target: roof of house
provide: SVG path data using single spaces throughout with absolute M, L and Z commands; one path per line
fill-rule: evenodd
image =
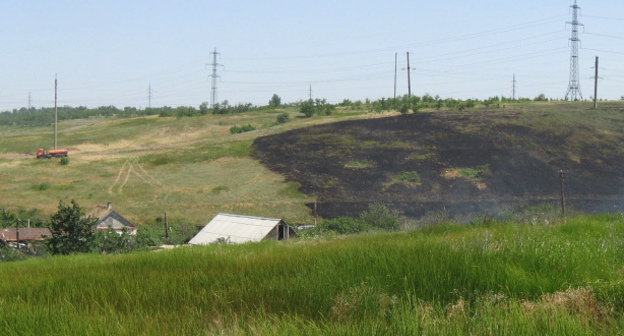
M 97 218 L 98 220 L 96 227 L 103 223 L 109 217 L 113 219 L 121 225 L 115 225 L 107 222 L 106 228 L 110 227 L 117 228 L 125 227 L 130 228 L 136 228 L 133 224 L 121 215 L 115 211 L 109 206 L 102 206 L 98 205 L 94 210 L 87 214 L 88 217 Z
M 51 231 L 47 228 L 18 228 L 19 236 L 19 241 L 43 241 L 45 237 L 49 237 L 52 235 Z M 17 237 L 17 233 L 15 228 L 2 228 L 0 231 L 0 240 L 7 241 L 16 241 Z
M 220 239 L 225 239 L 229 242 L 233 243 L 256 242 L 260 241 L 265 238 L 274 227 L 282 222 L 282 219 L 256 217 L 219 213 L 202 229 L 189 242 L 189 244 L 198 245 L 210 244 Z

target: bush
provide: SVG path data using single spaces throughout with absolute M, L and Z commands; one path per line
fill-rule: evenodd
M 15 248 L 7 246 L 4 246 L 0 245 L 0 262 L 3 262 L 16 261 L 24 260 L 28 257 L 22 253 Z
M 99 230 L 94 234 L 93 247 L 94 251 L 103 254 L 107 254 L 126 253 L 131 251 L 134 249 L 135 241 L 135 237 L 130 236 L 127 230 L 123 230 L 121 234 L 118 234 L 112 227 L 107 230 Z
M 317 226 L 324 231 L 333 231 L 340 234 L 350 234 L 362 232 L 369 230 L 370 226 L 363 221 L 358 218 L 348 217 L 340 217 L 336 218 L 323 221 L 322 223 Z
M 68 157 L 62 157 L 59 162 L 60 165 L 68 165 L 70 161 Z
M 367 210 L 361 213 L 359 218 L 366 225 L 378 229 L 382 230 L 389 231 L 399 230 L 402 223 L 402 219 L 399 213 L 390 209 L 384 205 L 379 203 L 374 203 L 369 206 Z
M 289 115 L 286 113 L 282 113 L 278 115 L 276 119 L 277 119 L 277 123 L 281 124 L 288 123 L 286 122 L 290 121 Z
M 255 130 L 256 128 L 253 126 L 249 124 L 241 127 L 235 126 L 234 126 L 230 128 L 230 133 L 232 134 L 236 134 L 243 133 Z
M 38 185 L 33 185 L 31 188 L 36 191 L 43 191 L 48 190 L 51 186 L 49 183 L 45 182 L 44 183 L 36 184 Z

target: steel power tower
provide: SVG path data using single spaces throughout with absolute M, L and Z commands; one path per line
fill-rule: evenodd
M 212 74 L 210 75 L 211 79 L 211 105 L 213 109 L 216 107 L 217 103 L 217 78 L 220 78 L 217 74 L 217 67 L 221 65 L 217 63 L 217 56 L 221 53 L 218 53 L 216 47 L 212 53 L 213 57 L 213 61 L 210 65 L 212 66 Z
M 579 27 L 584 25 L 578 21 L 578 17 L 580 8 L 577 4 L 577 0 L 575 0 L 573 5 L 571 6 L 572 10 L 572 21 L 566 22 L 571 25 L 572 29 L 570 41 L 571 54 L 570 59 L 570 68 L 569 83 L 565 98 L 567 100 L 575 101 L 573 100 L 583 99 L 580 88 L 579 75 L 579 45 L 580 47 Z

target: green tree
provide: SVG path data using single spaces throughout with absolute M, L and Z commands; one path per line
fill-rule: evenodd
M 316 110 L 313 102 L 309 100 L 301 103 L 300 108 L 300 112 L 304 114 L 308 118 L 313 116 L 315 114 Z
M 281 99 L 277 94 L 273 94 L 273 95 L 269 102 L 269 106 L 272 107 L 277 107 L 281 106 Z
M 200 104 L 199 109 L 201 115 L 204 115 L 208 114 L 209 111 L 208 104 L 207 102 L 204 102 Z
M 86 217 L 76 201 L 72 199 L 71 205 L 67 205 L 62 201 L 59 202 L 58 211 L 50 217 L 49 228 L 51 230 L 52 236 L 46 239 L 45 243 L 49 251 L 53 254 L 60 254 L 85 253 L 91 251 L 94 237 L 93 227 L 98 220 L 94 218 Z

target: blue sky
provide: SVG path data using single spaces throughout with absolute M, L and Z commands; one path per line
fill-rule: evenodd
M 517 96 L 534 97 L 541 93 L 554 98 L 563 97 L 567 88 L 569 68 L 569 26 L 571 0 L 527 1 L 494 0 L 450 1 L 328 1 L 268 1 L 62 0 L 5 0 L 0 3 L 0 16 L 3 28 L 0 32 L 0 111 L 27 105 L 30 91 L 33 106 L 51 106 L 53 102 L 53 79 L 56 72 L 59 79 L 59 101 L 61 105 L 86 105 L 147 106 L 149 83 L 153 90 L 152 105 L 197 105 L 210 99 L 210 53 L 216 47 L 219 53 L 218 99 L 236 103 L 266 104 L 273 93 L 280 95 L 283 101 L 295 101 L 307 98 L 311 83 L 314 97 L 336 102 L 344 98 L 357 99 L 389 97 L 393 95 L 394 53 L 399 52 L 398 94 L 406 94 L 405 52 L 411 53 L 413 95 L 428 93 L 444 97 L 481 98 L 498 95 L 511 96 L 512 74 L 517 74 Z M 595 55 L 601 58 L 600 98 L 619 99 L 624 93 L 624 0 L 581 1 L 581 21 L 585 24 L 580 61 L 581 90 L 586 98 L 593 95 L 592 67 Z

